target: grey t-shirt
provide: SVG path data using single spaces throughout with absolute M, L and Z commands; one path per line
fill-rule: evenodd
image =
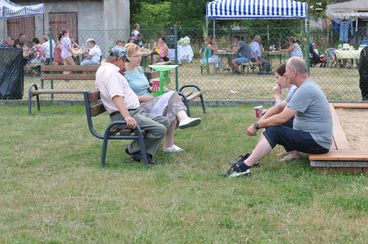
M 251 57 L 251 50 L 248 44 L 243 41 L 239 41 L 238 45 L 239 47 L 238 57 L 245 57 L 249 59 L 250 61 Z
M 316 142 L 316 143 L 325 148 L 329 149 L 331 145 L 332 141 L 332 118 L 329 106 L 327 99 L 322 91 L 318 85 L 312 80 L 306 80 L 295 92 L 288 104 L 289 108 L 297 111 L 294 119 L 293 128 L 297 130 L 301 130 L 310 133 L 312 137 Z

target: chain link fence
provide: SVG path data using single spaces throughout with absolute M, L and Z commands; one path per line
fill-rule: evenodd
M 311 30 L 310 34 L 311 42 L 315 44 L 312 48 L 307 46 L 307 33 L 303 33 L 303 25 L 292 28 L 283 28 L 268 26 L 261 28 L 223 28 L 209 29 L 208 34 L 214 35 L 217 41 L 217 47 L 220 51 L 212 55 L 218 55 L 218 62 L 214 64 L 204 64 L 200 52 L 206 46 L 205 41 L 206 33 L 202 27 L 194 27 L 190 29 L 177 29 L 173 28 L 163 29 L 140 29 L 143 36 L 143 44 L 146 49 L 152 49 L 159 36 L 166 37 L 169 48 L 169 58 L 175 63 L 180 64 L 177 72 L 170 72 L 171 88 L 175 89 L 176 80 L 179 87 L 185 84 L 197 84 L 204 92 L 205 100 L 217 102 L 238 101 L 242 102 L 253 101 L 273 101 L 272 91 L 275 81 L 273 73 L 276 67 L 288 59 L 288 53 L 283 51 L 289 47 L 288 38 L 294 35 L 303 51 L 304 58 L 309 56 L 311 60 L 310 75 L 322 88 L 330 101 L 350 101 L 354 102 L 361 101 L 361 92 L 359 86 L 358 62 L 361 48 L 359 44 L 368 37 L 365 29 L 359 29 L 357 37 L 351 39 L 351 45 L 345 46 L 339 44 L 339 35 L 331 31 Z M 244 65 L 240 67 L 241 74 L 234 74 L 230 67 L 231 60 L 235 58 L 235 54 L 227 51 L 236 35 L 240 36 L 246 43 L 250 43 L 256 34 L 261 36 L 264 51 L 262 55 L 271 64 L 271 74 L 259 74 L 259 67 L 255 65 Z M 93 38 L 101 49 L 103 58 L 115 44 L 116 40 L 120 39 L 126 41 L 130 35 L 130 30 L 101 31 L 97 30 L 79 30 L 76 40 L 82 48 L 86 48 L 86 39 Z M 23 80 L 18 82 L 22 85 L 17 86 L 17 94 L 0 98 L 2 99 L 27 99 L 28 88 L 31 83 L 40 84 L 40 77 L 36 67 L 31 67 L 24 59 L 23 68 Z M 57 88 L 80 89 L 95 89 L 94 81 L 58 81 L 53 86 Z M 60 94 L 52 97 L 45 95 L 41 100 L 82 100 L 82 95 L 64 95 Z M 58 30 L 50 30 L 50 34 L 57 42 Z M 80 63 L 83 58 L 80 54 L 74 56 L 75 62 Z M 3 74 L 9 71 L 9 66 L 5 65 L 1 67 Z M 147 70 L 150 60 L 144 59 L 143 67 Z M 7 80 L 2 79 L 1 89 L 5 89 Z M 42 41 L 42 33 L 36 33 L 36 37 Z M 0 52 L 3 57 L 11 54 L 4 52 Z M 44 86 L 48 88 L 50 83 L 46 81 Z M 177 46 L 174 41 L 178 41 Z

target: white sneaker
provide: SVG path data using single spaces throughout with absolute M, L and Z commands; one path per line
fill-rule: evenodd
M 189 118 L 179 122 L 179 128 L 182 129 L 183 129 L 196 126 L 200 124 L 201 123 L 201 119 L 199 118 Z
M 168 147 L 163 147 L 163 151 L 165 152 L 172 153 L 182 152 L 185 150 L 179 147 L 174 144 L 172 146 Z

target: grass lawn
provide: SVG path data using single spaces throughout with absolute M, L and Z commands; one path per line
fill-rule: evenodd
M 165 154 L 160 150 L 157 156 L 158 165 L 146 167 L 132 162 L 122 150 L 124 142 L 113 141 L 109 144 L 106 165 L 102 170 L 98 163 L 101 153 L 101 141 L 94 138 L 88 131 L 84 110 L 81 105 L 44 105 L 41 112 L 35 111 L 33 116 L 27 116 L 27 105 L 0 105 L 0 132 L 2 136 L 0 142 L 0 243 L 215 243 L 273 242 L 278 243 L 365 243 L 368 238 L 368 190 L 367 177 L 359 175 L 319 175 L 312 170 L 307 159 L 286 163 L 278 162 L 276 154 L 283 149 L 277 148 L 267 157 L 261 161 L 261 167 L 254 169 L 251 178 L 232 179 L 222 178 L 217 175 L 228 168 L 228 163 L 239 155 L 253 148 L 257 138 L 245 137 L 245 128 L 254 120 L 253 109 L 249 106 L 208 108 L 208 114 L 202 115 L 198 106 L 193 108 L 193 115 L 201 115 L 203 122 L 199 127 L 177 131 L 176 144 L 187 151 L 176 155 Z M 99 128 L 103 128 L 109 119 L 101 115 L 97 122 Z

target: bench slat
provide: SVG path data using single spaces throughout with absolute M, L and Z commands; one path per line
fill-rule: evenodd
M 44 80 L 95 80 L 95 74 L 87 74 L 83 73 L 79 74 L 47 74 L 43 73 L 42 75 L 41 73 L 41 79 Z
M 47 71 L 49 72 L 56 71 L 60 72 L 65 71 L 71 71 L 90 72 L 96 72 L 99 66 L 99 65 L 82 66 L 78 65 L 41 65 L 41 70 L 42 72 Z
M 40 90 L 36 90 L 32 91 L 32 95 L 49 94 L 80 94 L 86 92 L 84 91 L 88 91 L 88 89 L 82 90 L 78 90 L 72 89 L 74 90 L 68 89 L 38 89 Z
M 192 100 L 201 95 L 202 93 L 202 91 L 198 91 L 200 92 L 195 92 L 191 94 L 188 96 L 187 95 L 187 99 L 191 101 Z
M 106 110 L 101 101 L 97 103 L 98 104 L 93 105 L 90 107 L 91 115 L 94 117 L 100 114 L 105 112 Z
M 95 91 L 90 91 L 88 94 L 89 102 L 91 103 L 95 103 L 99 100 L 101 99 L 100 96 L 100 91 L 98 90 L 93 90 Z

